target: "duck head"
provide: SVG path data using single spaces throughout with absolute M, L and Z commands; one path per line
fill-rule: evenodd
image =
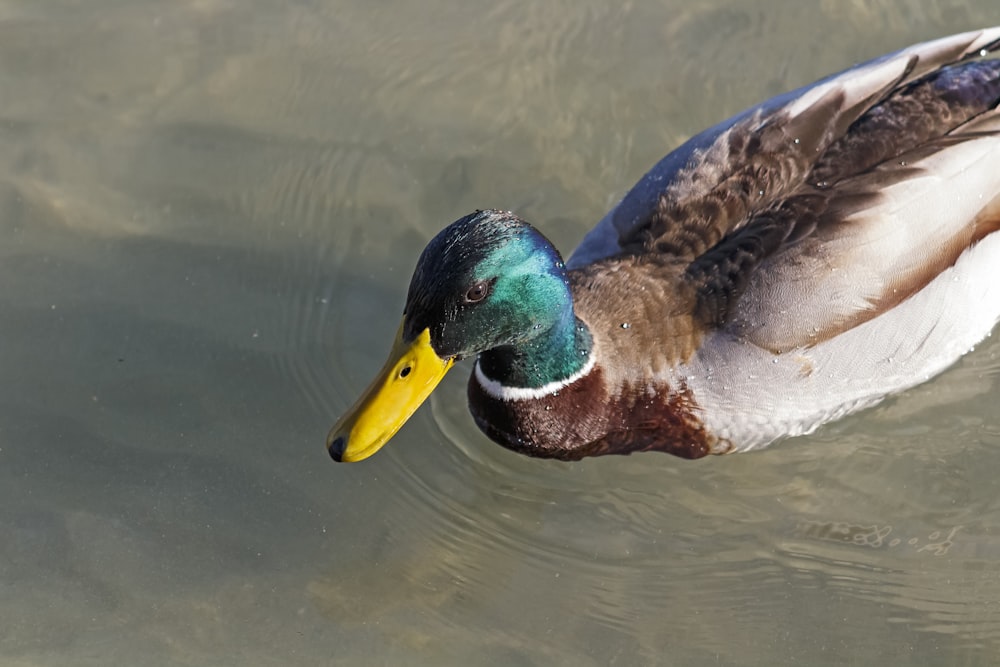
M 544 383 L 550 375 L 566 369 L 546 368 L 546 363 L 524 363 L 533 350 L 540 352 L 534 356 L 551 361 L 554 357 L 541 349 L 574 317 L 567 274 L 558 251 L 541 233 L 512 213 L 486 209 L 458 219 L 432 239 L 419 258 L 409 288 L 401 324 L 385 366 L 361 397 L 328 433 L 327 449 L 334 461 L 351 462 L 368 458 L 382 447 L 425 400 L 457 360 L 491 350 L 521 352 L 507 355 L 512 361 L 511 371 L 526 376 L 522 381 Z

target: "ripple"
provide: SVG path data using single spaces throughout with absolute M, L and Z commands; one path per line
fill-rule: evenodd
M 828 592 L 891 607 L 888 620 L 928 632 L 953 635 L 973 645 L 983 641 L 996 642 L 1000 637 L 1000 611 L 993 602 L 998 592 L 996 586 L 983 580 L 982 572 L 991 568 L 990 561 L 966 556 L 989 543 L 989 550 L 997 550 L 996 541 L 965 533 L 965 526 L 954 526 L 917 532 L 901 530 L 893 526 L 857 526 L 841 523 L 827 526 L 815 525 L 806 527 L 803 539 L 785 542 L 779 546 L 779 560 L 789 569 L 805 576 L 804 582 Z M 964 551 L 962 572 L 956 572 L 945 556 L 955 557 L 955 551 Z M 817 541 L 805 540 L 813 536 Z
M 790 442 L 757 454 L 691 462 L 655 455 L 604 458 L 570 464 L 532 460 L 497 447 L 476 431 L 465 411 L 462 372 L 433 398 L 431 414 L 418 412 L 414 426 L 386 448 L 380 483 L 392 491 L 382 518 L 392 543 L 380 570 L 406 589 L 427 591 L 398 608 L 375 610 L 372 615 L 432 613 L 427 632 L 462 633 L 503 613 L 505 631 L 545 629 L 554 638 L 590 646 L 589 640 L 612 641 L 635 660 L 660 654 L 666 636 L 685 636 L 687 644 L 739 660 L 733 646 L 751 645 L 778 625 L 799 626 L 796 616 L 824 599 L 824 611 L 807 612 L 807 618 L 831 624 L 830 640 L 848 646 L 860 633 L 869 643 L 854 644 L 861 655 L 877 655 L 882 649 L 870 643 L 870 613 L 880 609 L 884 622 L 914 632 L 953 636 L 967 651 L 996 644 L 999 625 L 992 601 L 1000 592 L 983 581 L 1000 546 L 993 536 L 998 507 L 990 486 L 981 488 L 944 513 L 941 501 L 991 468 L 991 461 L 959 458 L 921 470 L 919 460 L 884 455 L 872 442 Z M 825 516 L 849 516 L 897 518 L 886 521 L 821 520 Z M 781 637 L 781 644 L 809 651 L 809 640 Z M 550 614 L 572 608 L 573 616 L 554 623 Z M 710 619 L 729 629 L 719 635 Z M 512 621 L 510 608 L 526 610 Z

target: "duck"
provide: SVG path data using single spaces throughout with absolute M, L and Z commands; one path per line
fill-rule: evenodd
M 759 449 L 780 439 L 799 436 L 936 376 L 992 333 L 1000 317 L 1000 108 L 1000 26 L 921 43 L 861 64 L 755 106 L 691 138 L 652 167 L 587 235 L 567 260 L 540 231 L 514 213 L 497 209 L 476 210 L 447 226 L 430 241 L 417 260 L 390 357 L 376 379 L 328 433 L 327 453 L 338 463 L 367 459 L 393 437 L 458 360 L 475 359 L 466 392 L 474 422 L 492 441 L 524 455 L 570 461 L 592 456 L 657 451 L 689 458 Z

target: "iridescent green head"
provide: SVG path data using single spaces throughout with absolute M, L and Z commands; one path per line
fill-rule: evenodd
M 568 277 L 559 253 L 542 234 L 512 213 L 486 209 L 461 218 L 440 232 L 423 251 L 411 280 L 402 323 L 390 358 L 377 380 L 331 431 L 326 444 L 334 460 L 351 461 L 363 459 L 377 451 L 424 401 L 455 360 L 481 353 L 480 364 L 491 379 L 512 386 L 538 387 L 576 372 L 584 362 L 590 334 L 575 319 Z
M 553 323 L 553 317 L 571 305 L 567 276 L 560 254 L 543 235 L 526 222 L 511 213 L 489 210 L 474 213 L 454 222 L 433 238 L 421 255 L 411 281 L 404 313 L 404 336 L 410 339 L 429 328 L 431 344 L 440 357 L 463 357 L 528 340 Z

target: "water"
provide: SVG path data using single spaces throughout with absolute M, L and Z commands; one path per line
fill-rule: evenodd
M 407 281 L 420 248 L 442 225 L 479 206 L 514 208 L 567 250 L 652 163 L 687 136 L 755 102 L 868 57 L 924 39 L 997 22 L 994 3 L 800 3 L 735 1 L 634 3 L 424 2 L 9 0 L 0 4 L 0 333 L 0 664 L 7 665 L 747 665 L 993 665 L 1000 650 L 1000 423 L 995 398 L 1000 380 L 1000 342 L 995 335 L 942 377 L 862 415 L 759 453 L 689 462 L 658 454 L 567 463 L 527 460 L 491 444 L 475 429 L 464 406 L 465 368 L 454 372 L 394 441 L 364 465 L 334 466 L 322 447 L 327 429 L 380 365 L 397 324 Z

